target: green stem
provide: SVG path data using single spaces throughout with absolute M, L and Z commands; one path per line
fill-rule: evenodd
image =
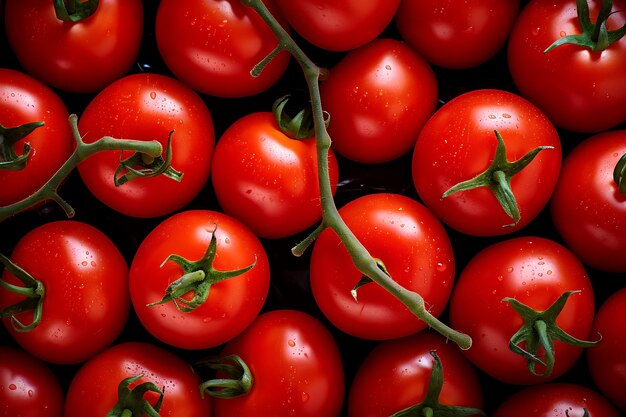
M 243 4 L 254 9 L 268 25 L 274 33 L 278 40 L 280 49 L 288 51 L 298 62 L 303 72 L 309 91 L 316 141 L 320 195 L 322 210 L 322 228 L 328 227 L 335 231 L 349 253 L 357 269 L 363 274 L 369 277 L 393 295 L 400 301 L 416 316 L 435 330 L 451 340 L 463 349 L 470 349 L 472 341 L 469 336 L 450 328 L 427 311 L 424 300 L 422 296 L 403 287 L 382 271 L 366 249 L 344 222 L 340 216 L 334 201 L 329 172 L 329 153 L 331 145 L 331 138 L 326 129 L 325 114 L 322 108 L 319 86 L 320 79 L 326 72 L 315 65 L 293 40 L 260 0 L 241 0 Z M 314 237 L 306 238 L 304 245 L 297 246 L 292 252 L 298 252 L 304 247 L 308 246 Z M 314 231 L 315 236 L 321 231 L 319 227 Z
M 89 157 L 99 152 L 110 150 L 131 151 L 147 154 L 156 158 L 161 155 L 164 147 L 157 141 L 143 141 L 127 139 L 119 139 L 108 136 L 103 137 L 92 143 L 84 143 L 78 130 L 77 121 L 77 116 L 73 114 L 68 118 L 76 143 L 76 147 L 73 153 L 52 177 L 37 191 L 21 201 L 0 208 L 0 222 L 20 212 L 31 208 L 44 201 L 55 200 L 64 210 L 69 218 L 73 217 L 74 211 L 72 207 L 59 196 L 58 189 L 63 181 L 78 164 Z

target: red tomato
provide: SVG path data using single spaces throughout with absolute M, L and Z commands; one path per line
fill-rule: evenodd
M 426 330 L 414 335 L 403 338 L 386 341 L 376 346 L 368 355 L 358 369 L 351 386 L 349 396 L 349 417 L 371 417 L 388 416 L 422 402 L 425 398 L 428 389 L 434 361 L 430 352 L 435 351 L 441 362 L 443 370 L 443 385 L 438 399 L 441 404 L 482 409 L 482 395 L 480 383 L 474 370 L 457 348 L 439 335 Z
M 258 77 L 252 76 L 250 72 L 256 64 L 263 60 L 278 44 L 276 37 L 267 25 L 254 10 L 245 6 L 239 0 L 181 2 L 177 0 L 161 0 L 156 20 L 156 36 L 159 50 L 166 64 L 176 77 L 194 89 L 206 94 L 221 97 L 238 97 L 249 96 L 262 92 L 276 83 L 285 72 L 290 59 L 289 53 L 283 51 L 266 66 Z M 288 27 L 271 0 L 264 0 L 264 3 L 276 18 L 282 23 L 283 27 Z
M 597 387 L 610 399 L 623 410 L 626 410 L 626 398 L 624 394 L 626 390 L 626 288 L 622 288 L 607 299 L 601 306 L 594 320 L 593 331 L 602 334 L 602 340 L 600 344 L 587 350 L 587 357 L 590 375 Z
M 30 144 L 30 152 L 25 167 L 19 170 L 10 170 L 0 169 L 0 183 L 2 187 L 0 194 L 0 206 L 5 206 L 22 200 L 38 190 L 61 166 L 70 156 L 72 149 L 72 137 L 68 121 L 69 115 L 65 105 L 57 95 L 45 85 L 25 74 L 11 69 L 0 69 L 0 125 L 6 128 L 13 128 L 30 122 L 43 122 L 44 124 L 16 143 L 14 148 L 17 155 L 23 155 L 25 142 Z
M 25 350 L 46 361 L 63 364 L 82 362 L 105 348 L 114 341 L 125 325 L 130 305 L 128 290 L 128 268 L 124 259 L 114 244 L 99 230 L 85 223 L 73 221 L 58 221 L 45 224 L 34 229 L 23 237 L 15 247 L 10 260 L 43 283 L 45 290 L 43 302 L 41 322 L 31 331 L 16 331 L 10 316 L 2 320 L 13 337 Z M 12 305 L 25 298 L 2 288 L 0 292 L 0 308 Z M 32 312 L 22 312 L 15 317 L 26 326 L 34 321 Z M 2 279 L 11 284 L 22 286 L 21 282 L 5 269 Z
M 319 197 L 318 170 L 315 138 L 297 140 L 291 139 L 279 129 L 272 112 L 258 112 L 247 115 L 238 120 L 225 131 L 216 146 L 211 176 L 216 196 L 223 211 L 239 220 L 251 229 L 257 235 L 264 238 L 278 238 L 290 236 L 306 229 L 322 218 L 321 206 Z M 329 154 L 329 167 L 332 190 L 336 189 L 338 178 L 338 166 L 332 150 Z
M 441 107 L 425 125 L 417 140 L 413 155 L 412 170 L 415 187 L 422 201 L 445 223 L 456 230 L 469 235 L 488 236 L 507 234 L 520 229 L 532 221 L 549 201 L 557 181 L 561 165 L 561 146 L 557 131 L 541 111 L 521 97 L 509 92 L 497 90 L 474 90 L 456 97 Z M 492 164 L 498 142 L 494 133 L 497 129 L 506 147 L 506 157 L 509 162 L 516 161 L 539 146 L 550 146 L 554 149 L 545 149 L 538 153 L 532 162 L 511 178 L 510 187 L 519 208 L 520 221 L 513 227 L 513 220 L 504 210 L 489 187 L 485 186 L 455 193 L 442 198 L 443 193 L 457 184 L 470 179 L 485 171 Z
M 211 115 L 204 102 L 195 92 L 174 79 L 162 75 L 141 73 L 125 77 L 110 85 L 96 96 L 85 109 L 79 121 L 79 129 L 86 143 L 91 143 L 106 135 L 114 137 L 147 141 L 158 140 L 166 150 L 168 136 L 172 130 L 172 168 L 183 173 L 182 181 L 178 182 L 163 175 L 147 178 L 137 178 L 118 187 L 114 185 L 113 178 L 120 161 L 120 151 L 99 152 L 77 166 L 81 177 L 88 188 L 97 198 L 113 209 L 129 216 L 140 217 L 154 217 L 168 214 L 186 205 L 201 191 L 209 176 L 214 143 L 214 129 Z M 124 152 L 124 159 L 132 153 Z
M 505 44 L 518 14 L 520 0 L 471 0 L 460 3 L 447 1 L 424 1 L 402 0 L 395 19 L 401 37 L 428 61 L 437 66 L 453 69 L 463 69 L 478 66 L 493 57 Z
M 374 258 L 381 260 L 391 277 L 402 286 L 419 294 L 424 298 L 429 311 L 435 316 L 439 316 L 446 306 L 453 286 L 455 267 L 453 252 L 447 233 L 436 217 L 424 206 L 410 198 L 394 194 L 370 194 L 352 201 L 339 210 L 341 217 Z M 351 291 L 363 276 L 354 265 L 347 251 L 334 231 L 327 229 L 317 238 L 312 253 L 310 274 L 311 288 L 316 301 L 321 310 L 334 325 L 344 332 L 360 338 L 381 340 L 406 336 L 425 328 L 426 324 L 411 313 L 406 306 L 377 284 L 371 283 L 358 288 L 358 303 L 352 298 Z
M 578 145 L 565 159 L 560 177 L 551 202 L 551 214 L 555 226 L 569 248 L 585 263 L 595 268 L 606 271 L 626 272 L 626 194 L 621 193 L 613 177 L 613 171 L 621 156 L 626 153 L 626 130 L 615 130 L 592 136 Z
M 333 140 L 332 145 L 336 152 L 354 161 L 365 163 L 378 163 L 390 161 L 406 153 L 413 148 L 418 135 L 423 126 L 435 110 L 437 103 L 437 81 L 431 68 L 423 59 L 404 43 L 391 39 L 377 39 L 369 44 L 351 52 L 331 70 L 328 78 L 322 82 L 320 91 L 324 109 L 330 114 L 329 133 Z
M 263 306 L 269 287 L 269 264 L 265 250 L 255 235 L 241 223 L 219 212 L 195 210 L 178 213 L 162 222 L 144 239 L 135 255 L 130 269 L 129 284 L 134 309 L 145 328 L 154 336 L 168 344 L 187 349 L 202 349 L 221 345 L 243 331 L 256 317 Z M 172 253 L 193 262 L 202 259 L 210 245 L 213 234 L 216 240 L 215 258 L 211 265 L 218 273 L 208 273 L 208 266 L 198 266 L 189 270 L 206 272 L 206 280 L 218 280 L 220 273 L 237 270 L 254 265 L 249 271 L 228 279 L 211 284 L 206 301 L 189 313 L 180 311 L 172 301 L 157 305 L 147 305 L 162 300 L 169 285 L 183 276 L 183 269 L 173 260 L 165 261 Z
M 82 366 L 74 377 L 67 392 L 64 417 L 105 416 L 118 401 L 118 384 L 126 378 L 144 374 L 134 385 L 151 382 L 164 391 L 162 408 L 158 411 L 161 417 L 212 417 L 210 397 L 201 398 L 199 387 L 200 379 L 189 364 L 179 357 L 154 345 L 137 342 L 128 342 L 115 345 L 96 356 Z M 143 397 L 154 406 L 159 394 L 149 391 Z
M 589 338 L 594 312 L 594 293 L 586 271 L 578 259 L 564 247 L 550 240 L 538 237 L 521 237 L 502 241 L 489 246 L 477 254 L 462 271 L 451 298 L 449 311 L 451 327 L 472 336 L 473 345 L 465 354 L 477 367 L 498 380 L 512 384 L 529 384 L 547 381 L 562 375 L 573 366 L 582 353 L 582 348 L 554 341 L 554 368 L 550 376 L 535 376 L 530 373 L 526 358 L 509 350 L 509 340 L 523 326 L 522 318 L 503 298 L 511 297 L 537 311 L 546 311 L 565 291 L 580 291 L 571 295 L 556 320 L 556 324 L 565 332 L 579 339 Z M 536 372 L 541 374 L 543 366 L 537 364 Z M 536 353 L 541 356 L 541 349 Z
M 0 416 L 41 417 L 59 417 L 63 414 L 64 393 L 56 376 L 44 363 L 23 351 L 9 347 L 4 346 L 0 348 Z
M 277 0 L 280 9 L 296 32 L 309 42 L 321 48 L 332 51 L 345 51 L 362 46 L 373 40 L 382 33 L 392 20 L 401 0 L 346 0 L 342 1 L 324 0 Z
M 344 392 L 344 378 L 342 362 L 338 348 L 331 334 L 318 320 L 307 314 L 296 310 L 274 310 L 261 315 L 240 335 L 225 345 L 221 355 L 239 355 L 249 368 L 253 378 L 253 385 L 248 393 L 235 398 L 223 399 L 216 398 L 214 402 L 214 413 L 216 417 L 252 417 L 263 416 L 286 417 L 337 417 L 341 409 Z
M 20 64 L 33 76 L 54 87 L 73 92 L 85 93 L 98 91 L 128 72 L 135 61 L 141 43 L 143 31 L 143 10 L 141 0 L 100 0 L 96 11 L 89 17 L 74 23 L 60 20 L 56 17 L 53 2 L 48 0 L 37 0 L 25 2 L 20 0 L 9 0 L 6 4 L 5 19 L 8 40 Z
M 517 392 L 503 402 L 493 413 L 491 417 L 527 417 L 531 415 L 537 417 L 620 417 L 619 412 L 603 397 L 596 392 L 586 387 L 568 383 L 553 383 L 529 387 Z
M 508 59 L 511 76 L 521 93 L 545 112 L 555 125 L 568 130 L 584 132 L 597 132 L 611 128 L 626 120 L 626 84 L 624 74 L 626 62 L 626 38 L 622 38 L 603 51 L 593 52 L 586 48 L 569 44 L 559 46 L 544 54 L 545 49 L 560 38 L 581 32 L 576 9 L 576 0 L 533 0 L 524 7 L 513 29 L 508 46 Z M 615 30 L 626 24 L 626 15 L 622 12 L 626 7 L 626 0 L 614 0 L 611 17 L 606 22 L 607 30 Z M 595 23 L 601 0 L 589 1 L 591 21 Z

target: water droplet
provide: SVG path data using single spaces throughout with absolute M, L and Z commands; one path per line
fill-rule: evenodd
M 546 275 L 551 275 L 552 274 L 552 270 L 548 270 L 546 273 L 548 274 Z
M 513 272 L 514 268 L 512 267 L 508 267 L 506 270 L 506 272 L 510 273 Z
M 388 64 L 386 65 L 385 66 L 386 71 L 387 70 L 391 70 L 392 69 L 390 65 Z
M 29 397 L 33 397 L 34 393 L 33 390 L 28 390 L 27 393 Z
M 496 119 L 496 116 L 493 114 L 489 114 L 488 117 L 490 119 Z
M 502 116 L 504 118 L 511 118 L 511 115 L 507 113 L 503 113 Z
M 150 98 L 154 100 L 155 98 L 156 100 L 156 93 L 157 92 L 154 91 L 150 92 Z
M 83 266 L 87 266 L 88 264 L 88 262 L 86 261 L 82 261 L 81 264 Z
M 18 387 L 14 384 L 11 384 L 7 387 L 11 390 L 16 390 L 17 388 Z
M 442 272 L 444 272 L 447 268 L 447 264 L 440 262 L 439 261 L 436 265 L 436 267 L 437 271 Z
M 504 277 L 501 275 L 500 274 L 497 278 L 498 281 L 503 281 Z
M 293 339 L 289 339 L 288 342 L 287 342 L 290 347 L 294 347 L 296 344 L 294 340 Z
M 566 36 L 566 32 L 564 31 L 560 31 L 559 35 L 561 36 L 559 37 L 564 37 Z
M 96 267 L 97 265 L 95 261 L 91 261 L 91 265 L 92 267 Z
M 308 401 L 310 397 L 311 396 L 307 393 L 306 392 L 302 392 L 301 397 L 301 401 L 304 403 Z
M 225 241 L 224 239 L 225 244 L 230 244 L 230 242 L 231 242 L 229 238 L 225 238 Z

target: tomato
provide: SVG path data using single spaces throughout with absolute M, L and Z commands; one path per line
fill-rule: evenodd
M 265 238 L 278 238 L 290 236 L 303 231 L 321 219 L 321 206 L 319 196 L 318 170 L 315 138 L 298 140 L 292 139 L 280 130 L 272 112 L 255 112 L 247 115 L 236 121 L 223 134 L 216 145 L 211 176 L 216 196 L 223 211 L 239 220 L 259 236 Z M 338 166 L 333 152 L 329 151 L 329 172 L 333 193 L 336 188 L 338 177 Z
M 29 354 L 21 350 L 5 346 L 0 346 L 0 416 L 38 417 L 58 417 L 63 414 L 64 393 L 57 377 L 45 364 Z
M 0 125 L 6 128 L 13 128 L 32 122 L 44 122 L 43 126 L 37 128 L 25 137 L 14 144 L 15 153 L 19 156 L 23 155 L 25 142 L 31 147 L 24 167 L 19 170 L 0 169 L 0 181 L 2 188 L 0 195 L 0 206 L 5 206 L 22 200 L 38 190 L 61 166 L 70 156 L 72 149 L 72 138 L 68 121 L 69 115 L 64 103 L 51 89 L 28 75 L 11 69 L 3 68 L 0 72 Z M 5 155 L 0 155 L 0 162 L 4 161 Z
M 517 17 L 520 1 L 516 0 L 503 1 L 499 0 L 473 0 L 460 3 L 445 1 L 423 1 L 403 0 L 400 4 L 395 20 L 400 36 L 428 61 L 437 66 L 453 69 L 464 69 L 481 65 L 493 57 L 505 44 Z
M 345 51 L 362 46 L 373 40 L 382 33 L 391 22 L 401 0 L 354 0 L 337 2 L 332 0 L 277 0 L 280 9 L 294 30 L 309 42 L 321 48 L 332 51 Z
M 263 306 L 269 287 L 269 263 L 264 249 L 256 236 L 241 223 L 222 213 L 202 210 L 180 212 L 168 218 L 157 226 L 143 241 L 136 252 L 130 269 L 129 284 L 134 309 L 145 328 L 154 336 L 168 344 L 187 349 L 202 349 L 221 345 L 238 334 L 254 320 Z M 182 312 L 172 300 L 160 305 L 149 305 L 162 299 L 171 284 L 192 271 L 206 271 L 205 283 L 209 283 L 208 298 L 192 311 Z M 186 271 L 172 259 L 165 262 L 172 253 L 193 262 L 202 259 L 209 247 L 214 235 L 216 242 L 214 261 L 208 265 L 198 265 Z M 250 270 L 222 281 L 220 274 L 245 268 L 251 266 Z M 198 295 L 200 288 L 192 285 L 188 290 Z M 209 266 L 218 271 L 210 272 Z
M 380 260 L 389 274 L 398 284 L 421 295 L 432 315 L 439 316 L 446 306 L 453 286 L 455 267 L 453 251 L 447 233 L 439 221 L 426 207 L 414 200 L 400 195 L 383 193 L 363 196 L 346 204 L 339 211 L 343 220 L 374 258 Z M 381 340 L 406 336 L 425 328 L 426 324 L 411 313 L 406 306 L 377 284 L 371 283 L 358 288 L 358 303 L 354 299 L 350 291 L 358 284 L 362 276 L 353 263 L 347 251 L 334 231 L 327 229 L 317 238 L 312 253 L 310 272 L 311 287 L 315 300 L 322 311 L 335 326 L 344 332 L 360 338 Z
M 581 33 L 576 6 L 576 0 L 535 0 L 529 2 L 521 12 L 512 32 L 508 46 L 508 59 L 511 76 L 521 94 L 542 109 L 555 125 L 568 130 L 582 132 L 597 132 L 609 129 L 626 120 L 626 82 L 623 69 L 626 64 L 626 37 L 618 40 L 602 51 L 593 52 L 586 48 L 569 44 L 562 45 L 544 53 L 549 46 L 564 36 Z M 626 24 L 626 15 L 622 12 L 626 7 L 626 0 L 614 0 L 612 13 L 606 22 L 606 29 L 615 30 Z M 591 22 L 596 22 L 601 0 L 594 0 L 589 2 Z
M 492 417 L 525 417 L 531 415 L 535 417 L 620 417 L 618 411 L 603 397 L 596 392 L 584 386 L 568 383 L 554 383 L 529 387 L 517 392 L 503 402 L 493 413 Z
M 423 401 L 428 391 L 434 360 L 430 352 L 435 351 L 441 362 L 443 370 L 443 384 L 439 398 L 441 404 L 482 409 L 482 395 L 480 383 L 473 368 L 456 347 L 437 334 L 426 330 L 413 335 L 383 342 L 376 346 L 359 366 L 351 385 L 349 395 L 349 417 L 368 417 L 389 416 Z
M 466 234 L 480 236 L 491 236 L 511 233 L 525 226 L 533 220 L 549 201 L 557 181 L 561 165 L 561 145 L 557 131 L 543 113 L 526 100 L 512 93 L 500 90 L 473 90 L 456 97 L 441 107 L 424 126 L 417 140 L 413 153 L 412 168 L 413 181 L 420 198 L 442 221 L 454 229 Z M 548 146 L 553 148 L 540 151 L 531 162 L 511 178 L 509 188 L 515 199 L 519 212 L 518 223 L 502 207 L 491 188 L 501 191 L 505 188 L 489 175 L 489 185 L 453 193 L 442 199 L 443 194 L 458 184 L 471 179 L 487 170 L 494 159 L 498 142 L 494 131 L 498 131 L 504 142 L 506 158 L 509 162 L 517 161 L 539 146 Z M 496 169 L 509 176 L 504 169 Z
M 160 53 L 168 68 L 182 81 L 194 89 L 209 95 L 223 97 L 240 97 L 254 95 L 266 90 L 277 82 L 285 72 L 290 59 L 289 53 L 281 52 L 263 69 L 259 76 L 252 76 L 250 72 L 256 64 L 262 61 L 278 44 L 276 37 L 267 25 L 254 10 L 245 6 L 238 0 L 181 2 L 177 0 L 161 0 L 156 20 L 156 37 Z M 273 15 L 287 28 L 287 24 L 277 11 L 276 7 L 271 0 L 264 0 L 264 4 L 271 10 Z
M 184 174 L 180 182 L 162 175 L 148 178 L 139 178 L 116 187 L 113 180 L 115 172 L 120 162 L 120 151 L 110 151 L 97 153 L 78 166 L 79 173 L 85 184 L 96 197 L 114 210 L 133 217 L 154 217 L 168 214 L 186 205 L 201 191 L 208 179 L 215 139 L 213 122 L 209 111 L 202 99 L 193 91 L 176 80 L 162 75 L 142 73 L 125 77 L 108 86 L 87 105 L 79 121 L 79 129 L 86 143 L 91 143 L 104 136 L 148 141 L 157 139 L 166 150 L 169 135 L 172 130 L 172 168 Z M 131 152 L 124 152 L 124 158 L 130 157 Z
M 569 248 L 588 265 L 603 271 L 626 272 L 626 198 L 626 194 L 621 193 L 613 177 L 613 171 L 621 156 L 626 153 L 626 130 L 615 130 L 592 136 L 585 140 L 573 149 L 565 159 L 559 181 L 552 198 L 551 207 L 551 217 L 556 228 Z
M 8 0 L 6 4 L 5 18 L 7 38 L 19 62 L 25 70 L 36 78 L 54 87 L 72 92 L 85 93 L 96 92 L 127 73 L 135 62 L 142 39 L 143 29 L 143 9 L 141 0 L 99 0 L 97 10 L 90 16 L 77 22 L 63 21 L 56 17 L 53 2 L 48 0 L 37 0 L 25 2 L 20 0 Z
M 118 401 L 118 384 L 126 378 L 143 375 L 136 383 L 152 382 L 164 392 L 163 400 L 159 415 L 163 417 L 195 417 L 199 416 L 212 417 L 210 397 L 201 398 L 199 387 L 200 379 L 189 364 L 177 355 L 151 344 L 140 342 L 126 342 L 111 347 L 85 363 L 78 371 L 71 382 L 67 393 L 64 417 L 80 417 L 88 415 L 105 416 Z M 158 397 L 155 392 L 148 392 L 143 397 L 154 406 Z
M 622 410 L 626 410 L 626 399 L 623 394 L 626 390 L 626 288 L 622 288 L 609 297 L 600 307 L 594 320 L 593 331 L 602 335 L 602 342 L 597 346 L 587 350 L 588 367 L 593 381 L 602 392 Z
M 332 145 L 336 152 L 354 161 L 365 163 L 378 163 L 390 161 L 406 153 L 413 148 L 419 132 L 430 116 L 434 113 L 437 103 L 437 81 L 431 68 L 425 61 L 403 42 L 391 39 L 377 39 L 369 44 L 351 52 L 331 69 L 327 79 L 322 82 L 320 91 L 324 110 L 330 114 L 330 121 L 328 131 L 333 140 Z
M 582 348 L 554 340 L 554 367 L 550 375 L 538 376 L 530 373 L 526 359 L 509 348 L 509 340 L 522 327 L 523 319 L 504 298 L 509 297 L 537 311 L 545 311 L 555 303 L 560 296 L 567 291 L 579 291 L 569 296 L 562 310 L 556 319 L 556 325 L 568 334 L 579 339 L 594 338 L 590 333 L 594 314 L 594 293 L 588 276 L 582 264 L 568 249 L 553 241 L 539 237 L 521 237 L 505 240 L 488 246 L 472 258 L 461 273 L 451 298 L 449 311 L 451 327 L 472 336 L 473 345 L 465 354 L 477 367 L 500 381 L 511 384 L 531 384 L 551 380 L 562 375 L 573 366 L 582 353 Z M 543 348 L 538 348 L 537 355 L 547 362 Z M 536 365 L 537 374 L 543 371 L 542 365 Z
M 27 311 L 2 320 L 13 337 L 25 350 L 46 361 L 63 364 L 77 363 L 85 360 L 104 349 L 116 339 L 125 325 L 130 305 L 128 290 L 128 268 L 122 255 L 110 239 L 98 229 L 85 223 L 74 221 L 56 221 L 39 226 L 22 237 L 15 247 L 10 258 L 12 262 L 26 271 L 34 278 L 41 281 L 45 290 L 42 303 L 41 322 L 31 331 L 16 331 L 16 319 L 25 326 L 33 322 L 33 312 Z M 2 288 L 0 292 L 0 307 L 7 307 L 25 298 Z M 5 268 L 2 280 L 15 285 L 23 286 L 19 280 Z
M 249 392 L 238 397 L 225 399 L 216 398 L 214 402 L 214 416 L 219 417 L 252 417 L 263 416 L 286 417 L 292 416 L 305 417 L 336 417 L 340 413 L 344 391 L 344 378 L 342 362 L 337 345 L 330 333 L 323 324 L 313 317 L 303 312 L 295 310 L 272 310 L 261 315 L 240 335 L 225 345 L 221 355 L 238 355 L 249 368 L 253 378 L 253 383 Z

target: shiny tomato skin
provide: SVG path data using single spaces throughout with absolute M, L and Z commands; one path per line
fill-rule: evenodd
M 67 392 L 64 417 L 83 417 L 89 415 L 105 416 L 117 402 L 118 394 L 118 385 L 123 379 L 139 375 L 145 375 L 131 386 L 151 381 L 164 391 L 164 399 L 159 413 L 160 417 L 211 417 L 211 399 L 207 396 L 201 398 L 199 387 L 200 379 L 191 366 L 179 356 L 155 345 L 144 342 L 126 342 L 112 346 L 82 365 L 73 378 Z M 143 397 L 154 405 L 158 397 L 156 393 L 148 392 Z
M 602 342 L 586 351 L 588 368 L 593 381 L 603 394 L 621 409 L 626 411 L 626 399 L 623 394 L 626 390 L 626 288 L 622 288 L 610 296 L 600 307 L 594 320 L 593 331 L 602 335 Z
M 257 78 L 249 74 L 256 64 L 262 61 L 278 44 L 276 37 L 267 25 L 253 9 L 247 7 L 238 0 L 215 0 L 184 2 L 177 0 L 162 0 L 159 6 L 156 21 L 156 37 L 159 50 L 167 66 L 177 78 L 199 92 L 213 96 L 233 98 L 251 96 L 266 90 L 275 84 L 285 72 L 290 60 L 290 54 L 284 51 L 270 61 Z M 264 0 L 264 4 L 288 31 L 288 26 L 271 0 Z
M 421 295 L 432 314 L 437 317 L 446 307 L 454 282 L 455 264 L 454 256 L 448 235 L 439 221 L 425 206 L 405 196 L 384 193 L 366 195 L 350 202 L 340 209 L 339 213 L 344 221 L 373 257 L 382 261 L 392 278 L 401 285 Z M 370 283 L 358 288 L 358 304 L 350 293 L 362 276 L 353 263 L 347 251 L 334 231 L 327 229 L 317 238 L 312 253 L 310 274 L 311 288 L 317 304 L 325 315 L 337 328 L 350 335 L 365 339 L 381 340 L 406 336 L 425 328 L 426 324 L 411 313 L 406 306 L 376 283 Z
M 509 349 L 509 340 L 523 324 L 522 319 L 503 298 L 511 297 L 537 311 L 547 310 L 565 291 L 581 291 L 570 296 L 555 323 L 568 334 L 583 340 L 597 339 L 591 330 L 594 313 L 594 292 L 586 271 L 575 255 L 558 243 L 541 237 L 519 237 L 498 242 L 484 249 L 472 258 L 460 275 L 450 300 L 450 326 L 471 336 L 473 341 L 472 348 L 463 352 L 476 366 L 497 380 L 510 384 L 534 384 L 555 379 L 571 368 L 581 355 L 583 349 L 555 341 L 554 346 L 555 363 L 551 376 L 533 376 L 528 369 L 526 359 Z M 539 365 L 536 372 L 540 373 L 544 370 Z
M 51 363 L 70 364 L 84 361 L 110 345 L 121 332 L 126 322 L 130 306 L 130 298 L 128 294 L 128 267 L 122 255 L 110 239 L 95 227 L 81 222 L 64 220 L 44 224 L 27 233 L 16 245 L 10 257 L 11 261 L 25 270 L 43 283 L 45 290 L 41 322 L 33 330 L 25 332 L 15 331 L 9 317 L 3 319 L 5 326 L 18 344 L 36 357 Z M 0 293 L 0 307 L 11 305 L 24 298 L 3 289 Z M 25 312 L 15 316 L 25 325 L 32 323 L 32 312 Z M 13 284 L 23 286 L 14 276 L 5 270 L 2 279 Z
M 344 377 L 342 360 L 336 343 L 328 329 L 312 315 L 296 310 L 272 310 L 261 315 L 240 335 L 225 345 L 222 351 L 223 356 L 236 354 L 241 357 L 250 369 L 254 381 L 251 389 L 247 394 L 231 399 L 214 399 L 214 416 L 219 417 L 253 417 L 262 416 L 285 417 L 295 416 L 302 417 L 337 417 L 341 409 L 344 393 Z
M 464 69 L 481 65 L 493 57 L 505 44 L 517 17 L 520 4 L 519 0 L 473 0 L 461 2 L 440 1 L 424 1 L 402 0 L 394 20 L 402 38 L 408 43 L 429 62 L 440 67 L 452 69 Z
M 13 416 L 28 417 L 59 417 L 63 414 L 64 393 L 57 376 L 40 360 L 22 350 L 6 346 L 0 346 L 0 416 L 7 417 Z
M 383 163 L 399 157 L 412 149 L 420 131 L 437 106 L 437 81 L 431 67 L 405 43 L 391 39 L 377 39 L 367 45 L 352 51 L 331 69 L 327 79 L 322 82 L 320 89 L 323 107 L 330 115 L 329 132 L 334 150 L 349 159 L 363 163 Z
M 291 139 L 279 129 L 272 112 L 255 112 L 247 115 L 238 120 L 227 129 L 217 143 L 214 156 L 211 176 L 216 196 L 223 211 L 242 222 L 258 236 L 265 238 L 280 238 L 290 236 L 303 231 L 321 219 L 321 210 L 315 138 L 299 140 Z M 333 194 L 338 180 L 338 164 L 331 149 L 329 153 L 329 171 Z
M 543 113 L 532 104 L 516 94 L 501 90 L 486 89 L 467 92 L 455 97 L 439 108 L 422 129 L 413 152 L 412 169 L 413 181 L 420 198 L 444 223 L 456 230 L 469 235 L 480 236 L 494 236 L 508 234 L 525 227 L 537 216 L 549 201 L 557 181 L 561 165 L 561 142 L 556 129 Z M 506 147 L 506 154 L 509 161 L 517 160 L 538 146 L 553 146 L 538 153 L 533 161 L 512 178 L 511 187 L 519 208 L 521 219 L 515 226 L 511 226 L 513 220 L 504 211 L 489 188 L 483 187 L 457 192 L 442 199 L 442 194 L 456 184 L 470 179 L 486 170 L 493 160 L 497 143 L 494 129 L 500 132 Z
M 128 216 L 145 218 L 166 215 L 186 205 L 201 191 L 208 179 L 215 140 L 211 114 L 199 95 L 175 79 L 163 75 L 142 73 L 127 76 L 108 86 L 88 104 L 79 120 L 79 129 L 86 143 L 91 143 L 104 136 L 147 141 L 158 140 L 166 150 L 168 136 L 173 129 L 171 167 L 183 173 L 182 181 L 178 182 L 163 175 L 147 178 L 137 178 L 118 187 L 114 185 L 113 178 L 120 161 L 120 151 L 99 152 L 81 163 L 77 168 L 84 183 L 97 198 L 111 208 Z M 129 157 L 132 152 L 124 151 L 124 158 Z
M 378 37 L 390 23 L 397 10 L 400 0 L 345 0 L 341 1 L 327 0 L 277 0 L 280 9 L 293 29 L 309 42 L 323 49 L 331 51 L 347 51 L 364 45 Z
M 535 417 L 584 417 L 586 409 L 588 417 L 620 417 L 619 413 L 607 400 L 594 390 L 584 386 L 568 383 L 551 383 L 524 388 L 505 400 L 493 413 L 491 417 L 526 417 L 531 415 Z
M 53 87 L 72 92 L 83 93 L 95 93 L 127 73 L 135 62 L 143 36 L 143 8 L 141 0 L 100 0 L 96 12 L 86 19 L 74 23 L 61 21 L 56 17 L 52 1 L 44 0 L 25 1 L 11 0 L 6 3 L 5 19 L 8 40 L 18 60 L 25 70 L 36 78 Z
M 626 198 L 626 194 L 621 194 L 613 178 L 613 171 L 621 156 L 626 153 L 626 130 L 614 130 L 591 136 L 584 140 L 571 151 L 564 161 L 558 184 L 551 201 L 551 217 L 556 228 L 568 247 L 586 264 L 599 270 L 615 272 L 626 272 Z
M 622 38 L 602 52 L 595 52 L 573 45 L 562 45 L 544 54 L 545 49 L 562 36 L 581 33 L 576 11 L 576 0 L 533 0 L 528 3 L 521 12 L 512 32 L 508 46 L 508 60 L 511 76 L 521 94 L 544 111 L 556 126 L 576 132 L 600 132 L 611 128 L 626 120 L 626 85 L 623 68 L 626 63 L 626 38 Z M 626 24 L 626 15 L 617 11 L 626 9 L 626 0 L 614 0 L 613 12 L 607 23 L 607 30 L 614 30 Z M 589 1 L 591 21 L 595 23 L 601 0 Z
M 348 413 L 349 417 L 372 417 L 387 416 L 423 401 L 426 394 L 433 365 L 433 358 L 429 352 L 435 351 L 441 361 L 444 381 L 439 398 L 441 404 L 476 408 L 481 409 L 483 404 L 481 388 L 477 375 L 471 365 L 454 345 L 447 342 L 443 337 L 428 330 L 424 330 L 416 334 L 402 338 L 385 341 L 375 346 L 360 365 L 350 387 Z
M 0 207 L 20 201 L 36 191 L 54 174 L 69 157 L 72 151 L 72 138 L 68 120 L 69 114 L 65 105 L 55 92 L 34 78 L 12 69 L 2 68 L 0 72 L 0 124 L 6 128 L 16 127 L 29 122 L 43 122 L 44 126 L 37 128 L 26 137 L 18 141 L 15 146 L 16 154 L 22 155 L 25 141 L 31 145 L 30 155 L 24 168 L 17 171 L 0 169 L 0 183 L 2 187 L 0 194 Z
M 135 255 L 130 269 L 129 284 L 134 309 L 143 325 L 151 334 L 167 344 L 186 349 L 203 349 L 223 344 L 238 334 L 254 320 L 263 306 L 268 291 L 270 278 L 268 260 L 264 249 L 257 237 L 241 223 L 222 213 L 205 210 L 192 210 L 176 214 L 163 221 L 143 240 Z M 171 260 L 163 264 L 169 255 L 176 254 L 190 261 L 200 260 L 208 247 L 216 226 L 217 253 L 213 266 L 220 271 L 231 271 L 243 268 L 257 262 L 251 270 L 243 274 L 212 285 L 206 302 L 191 312 L 186 313 L 178 310 L 173 302 L 152 306 L 146 305 L 161 300 L 169 284 L 182 276 L 182 269 Z

